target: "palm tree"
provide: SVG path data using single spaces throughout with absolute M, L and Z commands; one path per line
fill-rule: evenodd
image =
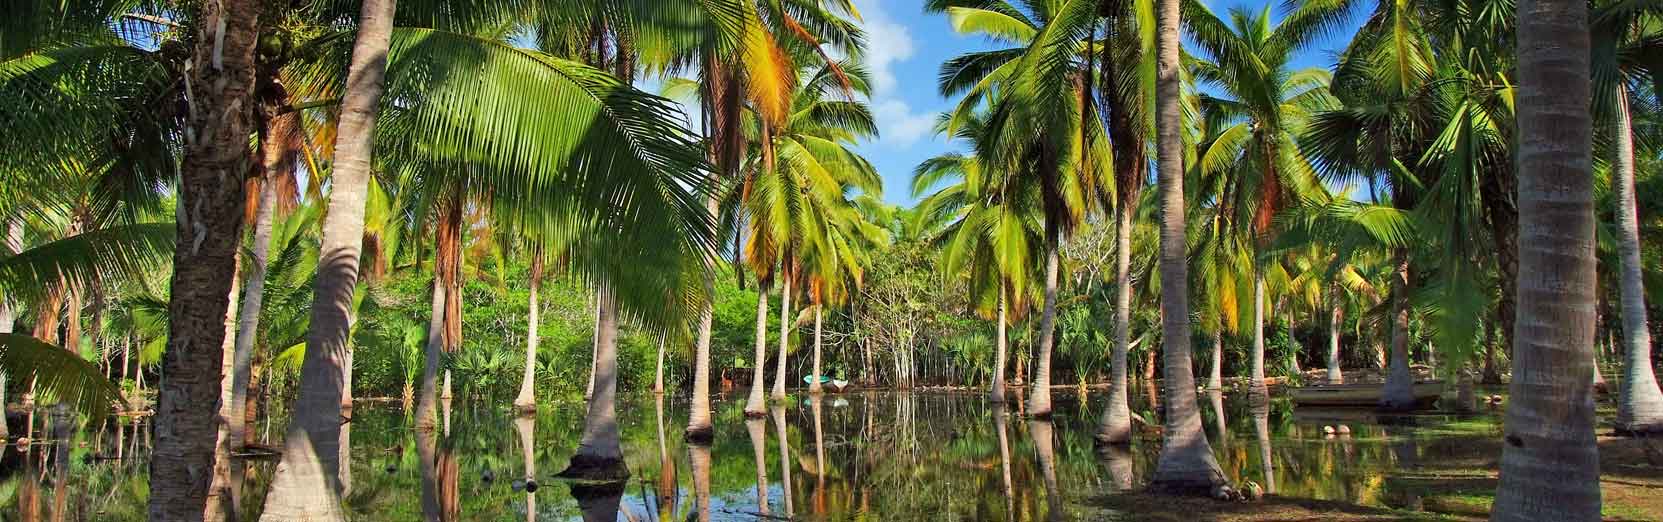
M 996 177 L 980 160 L 994 138 L 985 115 L 978 114 L 958 122 L 952 138 L 969 143 L 972 154 L 949 153 L 927 159 L 914 170 L 913 196 L 921 196 L 932 187 L 947 183 L 923 198 L 916 208 L 927 219 L 948 222 L 933 234 L 940 253 L 941 272 L 948 277 L 968 276 L 972 302 L 978 312 L 995 321 L 996 338 L 992 380 L 988 399 L 995 404 L 1005 404 L 1005 363 L 1007 359 L 1007 326 L 1026 308 L 1034 270 L 1031 254 L 1041 239 L 1042 218 L 1032 211 L 1032 191 L 1021 185 L 999 184 L 1008 180 Z M 936 130 L 945 134 L 953 124 L 951 115 L 943 115 Z
M 1291 202 L 1321 189 L 1297 145 L 1297 132 L 1302 129 L 1305 115 L 1331 104 L 1326 91 L 1327 73 L 1320 69 L 1291 70 L 1291 59 L 1324 26 L 1307 23 L 1308 19 L 1324 14 L 1314 8 L 1297 11 L 1272 27 L 1268 5 L 1256 13 L 1233 8 L 1228 26 L 1205 9 L 1194 9 L 1186 22 L 1199 45 L 1214 61 L 1198 61 L 1192 71 L 1198 83 L 1218 86 L 1227 97 L 1198 96 L 1203 119 L 1220 127 L 1217 138 L 1200 160 L 1203 169 L 1230 168 L 1238 173 L 1222 204 L 1244 214 L 1238 222 L 1251 223 L 1250 232 L 1257 250 L 1264 250 L 1273 236 L 1272 219 Z M 1261 257 L 1253 277 L 1254 313 L 1251 390 L 1262 395 L 1265 391 L 1263 357 L 1266 272 L 1279 269 Z
M 1594 75 L 1597 119 L 1602 115 L 1609 123 L 1612 159 L 1609 163 L 1614 210 L 1622 334 L 1620 353 L 1624 354 L 1624 375 L 1615 423 L 1619 432 L 1638 435 L 1663 431 L 1663 391 L 1659 388 L 1652 362 L 1651 337 L 1646 309 L 1635 181 L 1635 131 L 1630 101 L 1635 72 L 1626 70 L 1618 57 L 1631 52 L 1650 52 L 1655 50 L 1654 38 L 1657 31 L 1651 10 L 1636 12 L 1613 4 L 1599 7 L 1593 14 Z
M 313 519 L 342 520 L 335 488 L 339 465 L 340 407 L 343 387 L 342 370 L 352 319 L 350 312 L 358 276 L 367 189 L 371 171 L 371 156 L 387 64 L 396 0 L 369 0 L 362 3 L 342 100 L 327 211 L 323 231 L 307 346 L 293 420 L 287 433 L 283 457 L 274 473 L 273 483 L 261 520 Z
M 1591 148 L 1590 41 L 1586 1 L 1532 0 L 1518 4 L 1518 60 L 1519 192 L 1520 238 L 1518 319 L 1516 323 L 1514 367 L 1500 475 L 1492 520 L 1600 520 L 1599 454 L 1594 436 L 1593 354 L 1595 267 L 1595 228 Z
M 1156 50 L 1157 66 L 1155 99 L 1157 168 L 1162 215 L 1160 270 L 1162 289 L 1164 360 L 1166 411 L 1163 447 L 1151 482 L 1153 487 L 1169 491 L 1210 493 L 1212 488 L 1225 480 L 1208 444 L 1197 405 L 1191 365 L 1190 315 L 1189 308 L 1183 170 L 1182 120 L 1180 110 L 1180 0 L 1161 0 L 1158 5 Z
M 673 323 L 687 306 L 703 298 L 698 291 L 683 291 L 688 271 L 641 270 L 645 266 L 679 266 L 680 259 L 711 248 L 709 220 L 686 213 L 707 188 L 707 169 L 690 136 L 680 127 L 679 115 L 668 101 L 638 91 L 605 71 L 537 51 L 513 47 L 498 41 L 444 30 L 399 29 L 388 56 L 387 93 L 399 103 L 381 105 L 390 123 L 378 126 L 389 134 L 380 138 L 389 165 L 434 174 L 456 173 L 464 163 L 469 183 L 491 188 L 491 206 L 510 216 L 581 216 L 585 219 L 557 219 L 563 237 L 583 239 L 567 248 L 569 271 L 605 283 L 614 305 L 653 327 Z M 519 87 L 510 78 L 532 78 L 558 103 L 535 102 L 510 93 Z M 541 150 L 541 156 L 508 155 L 508 150 Z M 603 438 L 584 448 L 605 447 L 605 431 L 589 430 Z M 452 115 L 447 108 L 477 108 L 472 114 Z M 320 82 L 336 82 L 319 66 Z M 595 401 L 596 411 L 610 409 L 610 403 Z M 673 299 L 665 300 L 666 289 L 676 289 Z M 338 406 L 340 393 L 337 387 L 331 395 Z M 271 502 L 286 496 L 275 490 Z
M 1090 116 L 1096 109 L 1091 82 L 1096 76 L 1092 38 L 1096 34 L 1098 0 L 1070 0 L 1025 11 L 1005 1 L 932 0 L 926 4 L 926 11 L 952 13 L 961 32 L 980 32 L 1017 47 L 966 54 L 943 64 L 938 86 L 944 95 L 965 94 L 946 127 L 952 131 L 984 100 L 993 98 L 994 146 L 981 161 L 1001 172 L 1037 186 L 1045 225 L 1045 284 L 1033 385 L 1028 407 L 1030 414 L 1042 418 L 1050 415 L 1050 360 L 1055 341 L 1056 299 L 1061 241 L 1083 217 L 1100 187 L 1095 178 L 1110 155 L 1100 120 Z
M 532 256 L 529 277 L 529 295 L 527 345 L 525 360 L 525 366 L 519 391 L 514 403 L 515 409 L 523 413 L 534 413 L 536 408 L 534 384 L 537 348 L 539 344 L 538 328 L 540 307 L 539 295 L 545 268 L 545 252 L 541 243 L 535 243 L 530 246 Z

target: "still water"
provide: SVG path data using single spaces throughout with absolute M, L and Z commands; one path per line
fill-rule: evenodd
M 581 430 L 581 403 L 545 404 L 535 418 L 514 419 L 502 406 L 451 404 L 445 428 L 432 443 L 411 430 L 406 412 L 396 403 L 360 403 L 351 422 L 347 505 L 356 520 L 421 520 L 423 491 L 454 520 L 482 521 L 581 520 L 1097 520 L 1129 518 L 1105 508 L 1099 500 L 1118 491 L 1141 487 L 1155 465 L 1160 438 L 1147 427 L 1129 449 L 1095 450 L 1092 437 L 1103 397 L 1057 390 L 1054 419 L 1040 423 L 990 408 L 979 394 L 851 392 L 775 406 L 769 418 L 745 420 L 742 394 L 722 398 L 716 405 L 716 440 L 707 448 L 680 440 L 688 409 L 684 398 L 633 397 L 619 404 L 625 456 L 633 477 L 623 491 L 597 497 L 553 477 L 567 464 Z M 1218 460 L 1232 481 L 1255 481 L 1274 494 L 1391 507 L 1420 508 L 1412 472 L 1426 463 L 1494 459 L 1498 416 L 1493 412 L 1470 416 L 1434 415 L 1381 419 L 1367 413 L 1300 410 L 1284 397 L 1254 406 L 1240 395 L 1201 394 L 1201 411 Z M 73 431 L 68 424 L 48 421 L 30 448 L 7 447 L 0 463 L 0 520 L 142 520 L 147 493 L 148 425 L 126 421 Z M 256 513 L 275 461 L 250 458 L 244 512 Z M 1151 418 L 1160 407 L 1134 397 L 1133 410 Z M 264 435 L 281 433 L 281 420 L 273 420 Z

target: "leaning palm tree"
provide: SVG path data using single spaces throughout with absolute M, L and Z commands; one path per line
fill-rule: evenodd
M 1156 51 L 1157 66 L 1155 99 L 1157 168 L 1162 215 L 1160 269 L 1162 283 L 1163 339 L 1168 348 L 1164 352 L 1166 417 L 1163 446 L 1151 486 L 1168 491 L 1208 493 L 1225 479 L 1212 453 L 1203 429 L 1195 395 L 1191 362 L 1190 326 L 1183 177 L 1182 117 L 1180 111 L 1180 0 L 1161 0 L 1158 5 Z
M 1512 398 L 1508 405 L 1499 485 L 1491 518 L 1498 521 L 1552 520 L 1591 521 L 1602 518 L 1598 451 L 1594 434 L 1593 355 L 1595 268 L 1595 226 L 1591 148 L 1590 39 L 1586 1 L 1532 0 L 1518 4 L 1518 89 L 1520 258 Z

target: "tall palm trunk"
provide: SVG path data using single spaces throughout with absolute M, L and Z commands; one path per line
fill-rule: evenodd
M 1617 146 L 1615 190 L 1621 303 L 1622 338 L 1621 351 L 1625 364 L 1616 422 L 1619 431 L 1634 434 L 1663 433 L 1663 392 L 1659 388 L 1651 356 L 1652 346 L 1646 308 L 1635 188 L 1635 171 L 1631 119 L 1626 88 L 1620 84 L 1617 89 L 1617 128 L 1615 134 Z
M 1116 262 L 1117 284 L 1115 301 L 1114 332 L 1115 338 L 1110 361 L 1110 385 L 1107 405 L 1100 421 L 1096 439 L 1099 443 L 1112 444 L 1130 443 L 1131 437 L 1131 426 L 1129 402 L 1127 361 L 1130 338 L 1129 332 L 1132 283 L 1130 276 L 1130 258 L 1132 221 L 1135 215 L 1134 207 L 1122 201 L 1116 225 Z
M 597 369 L 599 349 L 599 333 L 601 326 L 600 294 L 598 290 L 594 294 L 595 311 L 595 315 L 592 339 L 591 366 L 583 397 L 586 402 L 592 399 L 595 385 L 595 373 Z
M 447 289 L 435 276 L 433 283 L 430 316 L 426 341 L 423 348 L 424 362 L 418 394 L 415 424 L 417 431 L 435 431 L 439 425 L 438 382 L 439 365 L 442 360 L 444 305 Z
M 1007 310 L 1008 306 L 1005 285 L 1001 280 L 996 327 L 996 350 L 993 367 L 993 374 L 989 400 L 997 405 L 1002 406 L 1006 401 L 1005 369 L 1007 356 Z
M 710 399 L 710 348 L 712 336 L 714 302 L 705 303 L 700 313 L 697 342 L 695 348 L 693 366 L 693 386 L 689 418 L 684 437 L 689 441 L 697 443 L 708 443 L 712 441 L 714 433 Z M 714 300 L 714 270 L 703 274 L 706 293 Z M 713 197 L 707 201 L 707 210 L 714 216 L 717 210 L 718 200 Z
M 1156 101 L 1157 165 L 1162 220 L 1160 234 L 1160 275 L 1162 283 L 1162 312 L 1165 370 L 1164 386 L 1167 399 L 1163 446 L 1151 485 L 1158 490 L 1208 494 L 1214 485 L 1224 482 L 1223 474 L 1213 456 L 1204 431 L 1196 401 L 1192 371 L 1187 266 L 1180 101 L 1180 0 L 1160 0 L 1158 4 Z
M 1264 309 L 1265 305 L 1265 295 L 1263 267 L 1255 267 L 1254 281 L 1253 285 L 1254 299 L 1253 349 L 1250 359 L 1250 377 L 1249 386 L 1251 394 L 1264 395 L 1268 392 L 1265 381 L 1264 361 L 1265 343 L 1264 335 L 1265 317 Z
M 752 377 L 752 385 L 744 411 L 746 417 L 759 418 L 766 415 L 766 402 L 763 386 L 766 365 L 767 335 L 766 325 L 768 309 L 768 291 L 766 283 L 758 282 L 758 303 L 756 315 L 755 346 Z
M 718 53 L 710 52 L 703 57 L 705 85 L 701 99 L 701 116 L 708 137 L 710 159 L 725 179 L 735 178 L 744 146 L 743 136 L 739 129 L 739 120 L 741 115 L 739 78 L 735 70 Z M 710 401 L 710 345 L 712 336 L 715 278 L 715 271 L 705 271 L 704 278 L 705 291 L 713 299 L 701 310 L 697 345 L 695 349 L 693 394 L 690 415 L 685 437 L 690 441 L 707 443 L 712 441 L 714 433 Z M 722 194 L 713 193 L 706 199 L 706 210 L 713 222 L 719 220 Z M 743 288 L 742 262 L 732 264 Z
M 1050 373 L 1054 338 L 1055 309 L 1058 286 L 1059 256 L 1059 245 L 1055 233 L 1047 244 L 1044 300 L 1040 325 L 1040 337 L 1038 357 L 1034 365 L 1033 390 L 1028 402 L 1028 413 L 1035 418 L 1044 419 L 1051 415 Z
M 811 382 L 809 389 L 810 394 L 822 394 L 821 373 L 822 351 L 822 313 L 823 303 L 817 303 L 814 305 L 815 311 L 815 325 L 813 345 L 813 354 Z
M 248 385 L 251 379 L 252 359 L 263 307 L 263 295 L 277 198 L 276 177 L 284 174 L 279 171 L 282 155 L 277 142 L 275 129 L 268 127 L 262 134 L 261 148 L 263 171 L 254 223 L 254 234 L 246 268 L 248 280 L 239 304 L 239 320 L 234 349 L 228 419 L 232 419 L 229 431 L 233 447 L 241 448 L 248 427 L 245 422 Z
M 1222 360 L 1223 356 L 1222 343 L 1222 337 L 1223 325 L 1221 324 L 1212 332 L 1211 355 L 1210 368 L 1207 386 L 1208 390 L 1222 390 Z
M 663 395 L 665 391 L 663 379 L 664 377 L 665 347 L 665 339 L 661 336 L 658 343 L 655 370 L 655 374 L 653 391 L 655 395 Z
M 1334 294 L 1335 302 L 1331 306 L 1329 325 L 1329 346 L 1327 360 L 1326 380 L 1330 384 L 1342 384 L 1344 379 L 1342 374 L 1340 361 L 1341 339 L 1340 329 L 1343 321 L 1343 309 L 1338 302 L 1338 292 Z
M 794 318 L 791 314 L 791 304 L 793 281 L 795 274 L 787 272 L 782 282 L 782 293 L 781 300 L 779 346 L 773 385 L 770 398 L 776 401 L 781 401 L 785 399 L 785 392 L 787 361 L 787 351 L 789 347 L 790 332 L 794 322 Z
M 1524 0 L 1517 5 L 1517 81 L 1519 246 L 1518 314 L 1514 334 L 1514 369 L 1507 412 L 1499 483 L 1491 517 L 1492 521 L 1593 521 L 1601 519 L 1600 468 L 1595 436 L 1595 405 L 1592 387 L 1595 289 L 1595 226 L 1591 151 L 1590 40 L 1586 2 L 1575 0 Z
M 255 52 L 263 3 L 250 0 L 226 0 L 202 5 L 195 14 L 198 26 L 191 62 L 197 65 L 186 73 L 188 129 L 178 185 L 177 237 L 169 307 L 168 339 L 155 422 L 158 435 L 152 454 L 148 513 L 151 520 L 189 521 L 222 520 L 230 516 L 228 500 L 209 478 L 218 479 L 225 464 L 218 454 L 225 443 L 217 406 L 222 388 L 223 362 L 237 258 L 243 235 L 244 179 L 254 161 L 247 143 L 254 130 Z
M 615 403 L 618 371 L 617 358 L 618 315 L 616 303 L 610 289 L 603 285 L 599 292 L 600 327 L 597 333 L 597 351 L 594 394 L 588 405 L 584 429 L 578 448 L 567 468 L 559 474 L 563 477 L 609 481 L 624 481 L 629 475 L 623 459 Z
M 286 436 L 284 454 L 275 472 L 261 520 L 273 521 L 309 519 L 318 521 L 343 519 L 336 493 L 341 400 L 343 385 L 341 367 L 350 340 L 354 295 L 358 276 L 374 129 L 382 91 L 396 0 L 364 0 L 357 33 L 348 67 L 347 86 L 342 99 L 327 212 L 324 223 L 307 343 L 293 419 Z
M 1416 407 L 1413 389 L 1414 378 L 1409 365 L 1408 343 L 1410 270 L 1408 255 L 1405 249 L 1399 248 L 1394 252 L 1395 268 L 1391 279 L 1392 319 L 1392 331 L 1388 374 L 1378 405 L 1379 409 L 1390 411 L 1405 411 Z
M 544 270 L 544 256 L 540 246 L 533 246 L 530 273 L 528 307 L 528 330 L 524 366 L 520 388 L 514 403 L 515 409 L 523 413 L 533 413 L 536 409 L 535 391 L 534 387 L 537 349 L 540 341 L 538 330 L 540 314 L 539 294 Z

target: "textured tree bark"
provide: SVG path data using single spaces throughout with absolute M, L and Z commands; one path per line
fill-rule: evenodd
M 514 402 L 515 410 L 524 413 L 531 413 L 536 411 L 535 386 L 536 354 L 540 339 L 538 331 L 540 316 L 539 294 L 544 270 L 544 256 L 540 245 L 532 246 L 532 257 L 530 269 L 527 342 L 522 380 L 518 394 Z
M 768 290 L 766 285 L 759 282 L 758 287 L 758 293 L 757 322 L 755 336 L 755 351 L 752 376 L 752 385 L 744 411 L 746 417 L 755 418 L 766 416 L 766 401 L 764 391 L 764 378 L 766 365 L 767 335 L 766 325 L 768 309 Z
M 1156 97 L 1157 167 L 1161 214 L 1159 270 L 1162 283 L 1162 314 L 1165 368 L 1164 388 L 1167 399 L 1163 446 L 1151 484 L 1152 489 L 1176 493 L 1210 494 L 1212 487 L 1226 481 L 1212 453 L 1202 426 L 1196 400 L 1190 353 L 1192 348 L 1189 312 L 1182 144 L 1180 57 L 1180 1 L 1160 0 L 1158 4 Z
M 278 521 L 310 519 L 314 521 L 343 520 L 338 493 L 340 405 L 343 394 L 342 363 L 350 343 L 354 294 L 359 273 L 368 182 L 372 174 L 373 132 L 382 93 L 396 0 L 365 0 L 362 4 L 358 30 L 348 68 L 347 87 L 342 100 L 327 213 L 325 218 L 305 357 L 302 364 L 299 396 L 292 411 L 296 413 L 285 437 L 284 455 L 275 472 L 261 520 Z
M 1340 355 L 1341 345 L 1341 328 L 1343 320 L 1343 309 L 1338 302 L 1338 292 L 1333 295 L 1335 302 L 1331 306 L 1329 326 L 1329 345 L 1326 376 L 1328 384 L 1342 384 L 1344 381 L 1341 369 L 1341 359 Z
M 1517 5 L 1517 82 L 1519 241 L 1518 312 L 1514 335 L 1514 361 L 1497 492 L 1491 516 L 1492 521 L 1593 521 L 1601 519 L 1601 498 L 1592 375 L 1595 294 L 1595 225 L 1591 150 L 1590 41 L 1586 2 L 1571 0 L 1524 0 Z
M 439 425 L 438 372 L 443 350 L 443 319 L 446 288 L 435 276 L 432 286 L 430 316 L 426 341 L 424 345 L 424 364 L 420 382 L 414 423 L 417 431 L 434 431 Z
M 616 303 L 609 288 L 600 288 L 600 327 L 598 334 L 594 397 L 589 401 L 584 430 L 578 448 L 567 468 L 560 473 L 562 477 L 613 482 L 625 481 L 630 475 L 623 459 L 615 402 L 618 375 L 617 352 L 618 319 Z
M 231 420 L 229 432 L 234 449 L 241 449 L 247 429 L 245 422 L 247 395 L 253 356 L 263 305 L 263 295 L 277 196 L 274 178 L 281 174 L 279 167 L 281 153 L 274 150 L 278 147 L 272 129 L 268 127 L 262 134 L 261 152 L 263 165 L 258 204 L 255 214 L 253 240 L 247 265 L 247 281 L 239 307 L 238 331 L 235 340 L 230 382 L 231 396 L 227 398 L 229 407 L 227 418 Z
M 1207 387 L 1210 390 L 1222 390 L 1222 360 L 1223 356 L 1222 343 L 1222 332 L 1223 328 L 1221 324 L 1212 334 L 1212 354 Z
M 1114 341 L 1110 361 L 1110 384 L 1107 404 L 1100 420 L 1096 441 L 1101 444 L 1123 444 L 1131 442 L 1131 424 L 1128 392 L 1127 365 L 1130 337 L 1129 331 L 1132 284 L 1130 277 L 1131 232 L 1135 209 L 1127 202 L 1121 201 L 1116 222 L 1116 265 L 1117 283 L 1114 316 Z
M 822 393 L 821 375 L 822 349 L 822 315 L 823 303 L 817 303 L 814 305 L 815 311 L 815 327 L 813 344 L 814 348 L 812 367 L 812 381 L 809 387 L 809 391 L 811 395 Z
M 1264 279 L 1261 267 L 1255 267 L 1254 282 L 1253 286 L 1254 298 L 1253 348 L 1250 360 L 1250 378 L 1249 385 L 1250 393 L 1256 395 L 1267 395 L 1267 388 L 1265 383 L 1264 362 L 1264 302 L 1265 298 Z
M 712 337 L 715 277 L 713 269 L 703 275 L 706 294 L 712 297 L 700 312 L 697 342 L 695 349 L 693 365 L 693 386 L 688 424 L 686 428 L 684 438 L 690 442 L 707 444 L 712 442 L 714 434 L 710 398 L 710 349 Z M 718 214 L 720 200 L 713 196 L 706 201 L 706 209 L 713 218 Z
M 1058 286 L 1059 257 L 1057 239 L 1053 237 L 1047 245 L 1044 299 L 1040 325 L 1040 332 L 1039 350 L 1034 368 L 1033 389 L 1028 401 L 1028 414 L 1037 419 L 1048 419 L 1052 412 L 1050 386 L 1051 363 L 1054 340 L 1055 311 Z
M 1387 377 L 1377 408 L 1387 411 L 1407 411 L 1416 407 L 1413 389 L 1414 378 L 1409 365 L 1408 343 L 1409 309 L 1410 268 L 1408 254 L 1404 248 L 1394 250 L 1395 266 L 1391 281 L 1392 317 L 1392 336 Z
M 1635 185 L 1635 167 L 1631 118 L 1626 88 L 1620 84 L 1617 88 L 1617 127 L 1615 131 L 1617 160 L 1614 164 L 1617 236 L 1619 260 L 1620 313 L 1622 325 L 1621 347 L 1618 351 L 1624 358 L 1624 372 L 1616 422 L 1618 431 L 1631 434 L 1646 434 L 1663 433 L 1663 391 L 1659 387 L 1652 361 L 1652 344 L 1646 308 Z
M 255 162 L 247 143 L 254 130 L 255 49 L 260 29 L 261 2 L 250 0 L 225 0 L 199 6 L 194 47 L 186 71 L 187 131 L 178 187 L 177 237 L 170 296 L 168 342 L 155 417 L 148 513 L 151 520 L 185 521 L 224 520 L 230 515 L 229 499 L 214 482 L 224 479 L 224 434 L 219 423 L 224 354 L 237 258 L 243 230 L 244 181 Z
M 770 398 L 776 401 L 785 400 L 786 366 L 790 334 L 795 318 L 790 314 L 794 273 L 787 273 L 783 280 L 782 287 L 778 357 L 776 364 L 775 377 Z
M 1001 281 L 996 328 L 996 349 L 991 388 L 989 394 L 989 401 L 1002 407 L 1006 401 L 1005 369 L 1007 356 L 1007 305 L 1006 289 Z

